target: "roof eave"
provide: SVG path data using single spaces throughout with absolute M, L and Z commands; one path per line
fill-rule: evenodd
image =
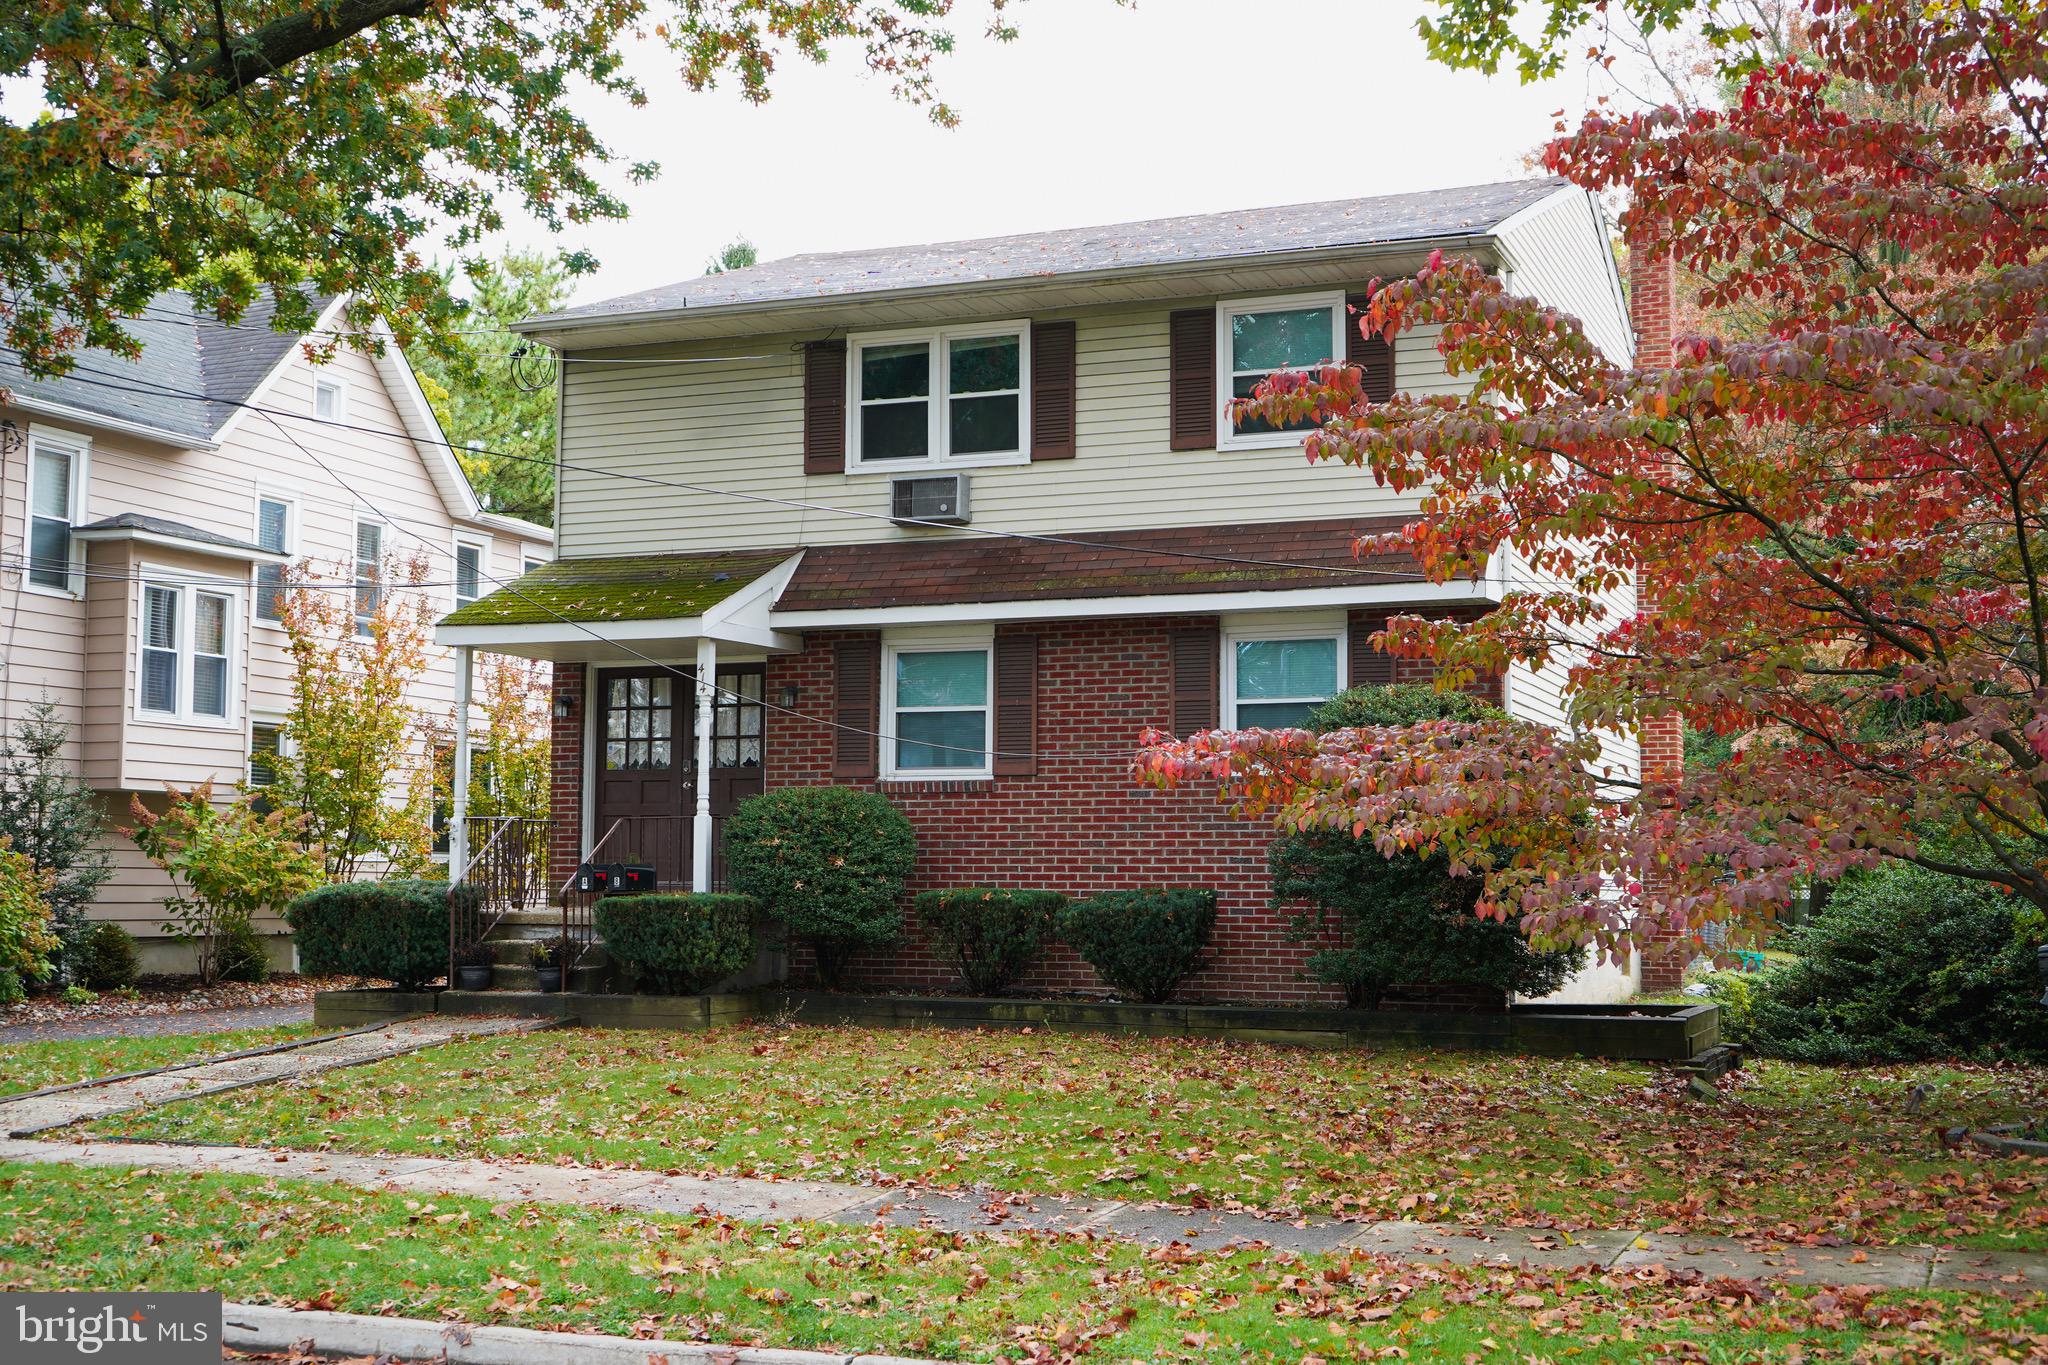
M 945 283 L 875 291 L 812 294 L 763 301 L 621 312 L 587 317 L 553 314 L 518 320 L 509 328 L 552 345 L 575 335 L 620 328 L 643 328 L 698 318 L 766 317 L 817 309 L 822 305 L 863 306 L 953 294 L 1000 294 L 1018 290 L 1190 274 L 1233 268 L 1252 268 L 1409 253 L 1424 247 L 1444 250 L 1493 249 L 1498 244 L 1497 225 L 1484 231 L 1322 247 L 1065 272 L 1043 272 L 995 280 Z
M 110 416 L 28 395 L 17 389 L 8 395 L 5 405 L 33 414 L 39 414 L 64 423 L 91 426 L 104 430 L 138 437 L 183 449 L 211 451 L 218 448 L 219 442 L 206 436 L 159 427 Z

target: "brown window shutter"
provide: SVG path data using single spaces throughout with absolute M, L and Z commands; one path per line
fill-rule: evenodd
M 1347 312 L 1347 364 L 1361 369 L 1364 396 L 1372 402 L 1387 402 L 1393 396 L 1395 384 L 1393 347 L 1384 337 L 1376 335 L 1369 337 L 1362 334 L 1360 313 Z M 1346 305 L 1362 311 L 1369 301 L 1368 295 L 1347 296 Z
M 1037 636 L 1029 634 L 999 635 L 994 645 L 995 703 L 993 771 L 999 775 L 1032 775 L 1036 773 L 1036 722 Z
M 1179 450 L 1214 449 L 1220 410 L 1215 377 L 1216 315 L 1213 308 L 1174 311 L 1169 319 L 1170 449 Z
M 832 718 L 835 724 L 833 774 L 834 778 L 868 778 L 877 775 L 881 651 L 878 637 L 865 637 L 839 641 L 835 648 L 834 694 Z
M 804 352 L 804 470 L 806 474 L 844 473 L 846 449 L 846 414 L 848 404 L 846 390 L 847 345 L 843 338 L 805 343 Z
M 1198 731 L 1215 729 L 1220 723 L 1219 668 L 1220 634 L 1214 625 L 1175 629 L 1169 636 L 1171 679 L 1171 727 L 1175 734 L 1184 738 Z
M 1395 681 L 1395 657 L 1373 648 L 1371 637 L 1386 628 L 1389 617 L 1386 612 L 1352 612 L 1348 618 L 1348 686 L 1387 686 Z
M 1073 459 L 1076 452 L 1076 331 L 1074 321 L 1033 322 L 1030 333 L 1031 397 L 1030 401 L 1031 461 Z

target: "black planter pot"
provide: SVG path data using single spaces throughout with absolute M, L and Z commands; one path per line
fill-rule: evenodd
M 492 984 L 493 974 L 491 965 L 462 965 L 457 967 L 457 988 L 464 991 L 481 991 L 489 989 Z
M 535 969 L 538 982 L 538 990 L 543 993 L 554 993 L 562 990 L 563 974 L 562 969 L 558 967 L 540 967 Z

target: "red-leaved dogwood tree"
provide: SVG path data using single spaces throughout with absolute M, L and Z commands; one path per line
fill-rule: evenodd
M 1550 659 L 1569 643 L 1577 720 L 1621 732 L 1670 714 L 1745 741 L 1724 765 L 1620 791 L 1601 778 L 1595 744 L 1513 721 L 1313 734 L 1298 730 L 1146 736 L 1135 768 L 1156 785 L 1215 784 L 1244 810 L 1297 827 L 1347 827 L 1391 850 L 1436 850 L 1487 881 L 1484 913 L 1522 912 L 1532 936 L 1603 943 L 1688 931 L 1780 903 L 1798 880 L 1894 857 L 1999 886 L 2048 907 L 2048 626 L 2041 587 L 2048 462 L 2048 48 L 2040 3 L 1817 0 L 1805 56 L 1751 73 L 1725 110 L 1590 115 L 1546 149 L 1547 166 L 1590 190 L 1626 189 L 1631 249 L 1669 253 L 1698 281 L 1706 314 L 1744 320 L 1735 335 L 1681 337 L 1674 356 L 1644 354 L 1633 369 L 1603 356 L 1572 318 L 1514 294 L 1471 261 L 1434 259 L 1417 277 L 1381 285 L 1358 324 L 1386 336 L 1440 324 L 1442 356 L 1471 392 L 1366 402 L 1355 369 L 1275 376 L 1247 405 L 1275 422 L 1318 417 L 1307 458 L 1358 466 L 1389 487 L 1422 493 L 1421 515 L 1396 537 L 1436 582 L 1474 574 L 1511 546 L 1517 571 L 1501 607 L 1474 625 L 1397 619 L 1381 643 L 1398 654 L 1436 658 L 1451 677 Z M 1639 572 L 1654 612 L 1603 620 L 1599 601 Z

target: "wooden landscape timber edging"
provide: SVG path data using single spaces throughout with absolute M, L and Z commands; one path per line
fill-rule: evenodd
M 765 1018 L 868 1027 L 1020 1028 L 1220 1039 L 1320 1047 L 1382 1046 L 1455 1049 L 1682 1063 L 1704 1054 L 1721 1042 L 1718 1005 L 1518 1005 L 1496 1013 L 1340 1009 L 858 994 L 768 989 L 688 996 L 503 991 L 418 993 L 373 990 L 321 992 L 315 999 L 315 1023 L 323 1025 L 426 1013 L 543 1016 L 597 1028 L 697 1030 Z

